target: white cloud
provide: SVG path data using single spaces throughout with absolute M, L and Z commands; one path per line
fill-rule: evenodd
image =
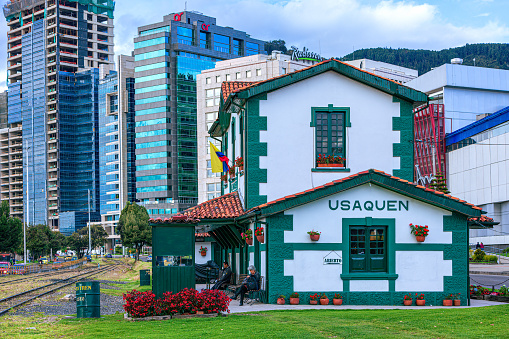
M 490 16 L 490 13 L 482 13 L 475 16 L 476 17 L 486 17 Z

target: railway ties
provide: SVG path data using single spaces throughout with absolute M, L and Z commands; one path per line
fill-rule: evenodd
M 93 276 L 99 274 L 105 273 L 114 269 L 119 265 L 110 265 L 87 272 L 78 274 L 68 278 L 62 279 L 52 283 L 13 295 L 0 299 L 0 317 L 6 314 L 11 310 L 38 298 L 52 293 L 67 286 L 71 285 L 79 281 Z

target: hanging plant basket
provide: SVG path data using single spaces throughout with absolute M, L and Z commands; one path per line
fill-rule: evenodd
M 264 243 L 264 235 L 257 235 L 256 237 L 259 243 Z
M 201 251 L 201 256 L 206 256 L 206 253 L 208 252 L 204 251 Z
M 253 245 L 253 238 L 247 238 L 245 239 L 247 244 L 249 245 Z
M 416 236 L 417 243 L 418 242 L 424 242 L 425 240 L 425 236 Z
M 320 238 L 320 234 L 314 234 L 310 235 L 311 242 L 312 241 L 318 241 Z

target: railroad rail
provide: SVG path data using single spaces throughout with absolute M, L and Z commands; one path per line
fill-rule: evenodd
M 52 293 L 60 289 L 92 276 L 99 274 L 108 272 L 116 268 L 119 265 L 110 265 L 102 268 L 95 269 L 94 271 L 82 273 L 68 278 L 62 279 L 56 282 L 39 287 L 26 291 L 1 299 L 0 300 L 0 316 L 4 315 L 13 309 L 29 302 L 35 299 Z
M 60 274 L 72 273 L 73 268 L 69 268 L 64 270 L 59 270 L 55 272 L 44 273 L 40 274 L 36 274 L 22 277 L 22 278 L 17 279 L 13 279 L 5 281 L 0 281 L 0 286 L 8 285 L 10 284 L 27 281 L 41 278 L 49 276 L 62 275 Z M 91 268 L 85 268 L 88 272 Z

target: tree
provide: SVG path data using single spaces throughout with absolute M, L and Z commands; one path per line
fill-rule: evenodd
M 0 252 L 11 253 L 15 253 L 21 245 L 23 232 L 22 223 L 20 219 L 10 216 L 10 210 L 8 201 L 4 200 L 1 204 L 0 209 Z
M 71 250 L 75 251 L 78 257 L 78 258 L 82 258 L 84 254 L 85 248 L 89 247 L 88 246 L 88 236 L 89 235 L 85 236 L 77 232 L 74 232 L 66 239 L 67 245 Z
M 271 54 L 273 50 L 281 51 L 283 54 L 287 53 L 287 49 L 286 44 L 284 40 L 278 39 L 280 40 L 273 40 L 265 43 L 265 50 L 269 55 Z
M 437 191 L 444 192 L 442 193 L 448 194 L 451 192 L 447 189 L 446 180 L 440 171 L 435 175 L 435 177 L 431 182 L 429 186 L 431 188 Z
M 107 239 L 108 235 L 102 226 L 96 224 L 92 224 L 94 225 L 91 225 L 91 235 L 92 249 L 102 246 L 103 246 Z M 87 250 L 88 248 L 88 237 L 89 231 L 88 227 L 83 227 L 85 228 L 80 229 L 78 233 L 86 238 Z
M 39 257 L 48 253 L 50 249 L 50 240 L 52 235 L 52 231 L 50 229 L 47 225 L 39 224 L 37 225 L 28 227 L 27 232 L 27 248 L 35 259 Z
M 136 260 L 139 260 L 139 253 L 144 245 L 151 245 L 152 241 L 152 230 L 149 224 L 149 216 L 145 207 L 137 205 L 138 204 L 128 202 L 121 213 L 118 224 L 117 230 L 121 237 L 122 243 L 125 246 L 136 248 Z
M 67 239 L 66 238 L 62 233 L 54 231 L 51 231 L 50 236 L 49 243 L 49 247 L 51 251 L 51 252 L 54 256 L 56 252 L 65 248 L 67 243 Z

